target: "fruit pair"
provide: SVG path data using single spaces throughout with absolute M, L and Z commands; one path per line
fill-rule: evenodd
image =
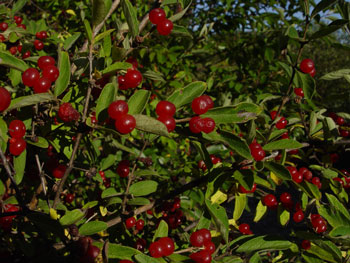
M 170 256 L 174 251 L 175 247 L 174 242 L 170 237 L 163 237 L 156 241 L 150 244 L 149 249 L 150 256 L 154 258 L 158 258 L 166 256 Z
M 300 70 L 304 73 L 309 74 L 313 77 L 315 76 L 316 72 L 314 62 L 310 59 L 305 59 L 301 61 L 300 66 Z
M 145 223 L 143 219 L 140 219 L 136 221 L 135 217 L 130 217 L 126 219 L 125 224 L 126 228 L 129 229 L 134 227 L 135 225 L 135 228 L 139 231 L 143 230 Z
M 311 223 L 314 229 L 317 233 L 322 233 L 326 231 L 327 229 L 327 222 L 320 216 L 322 215 L 316 214 L 311 214 L 310 220 L 311 218 Z
M 23 138 L 25 134 L 26 130 L 26 128 L 24 124 L 21 120 L 14 120 L 10 122 L 8 130 L 11 137 L 12 137 L 9 141 L 10 145 L 9 146 L 9 150 L 11 154 L 17 156 L 21 154 L 26 148 L 26 142 Z
M 296 167 L 290 166 L 288 167 L 287 168 L 291 176 L 293 181 L 296 183 L 300 184 L 303 180 L 303 174 L 299 173 L 299 172 Z
M 142 76 L 141 72 L 134 68 L 130 69 L 128 69 L 126 74 L 118 76 L 118 81 L 119 89 L 122 90 L 126 90 L 132 88 L 136 88 L 142 81 Z
M 160 35 L 164 35 L 165 36 L 170 34 L 173 28 L 173 24 L 171 20 L 166 19 L 166 15 L 164 10 L 160 8 L 156 8 L 156 9 L 151 10 L 149 14 L 149 18 L 152 24 L 156 25 L 157 26 L 157 30 Z
M 255 161 L 261 161 L 265 158 L 266 154 L 265 152 L 259 143 L 255 142 L 252 142 L 249 146 L 251 154 L 253 157 Z
M 125 101 L 121 100 L 118 100 L 111 103 L 108 108 L 108 113 L 110 117 L 111 118 L 115 120 L 115 126 L 116 130 L 122 134 L 126 134 L 132 132 L 136 126 L 136 121 L 134 117 L 132 115 L 128 114 L 128 109 L 129 111 L 128 105 Z
M 157 104 L 156 108 L 156 112 L 158 116 L 157 120 L 163 123 L 167 128 L 168 132 L 172 132 L 175 129 L 176 125 L 175 119 L 173 117 L 176 111 L 176 106 L 172 103 L 168 101 L 161 101 Z
M 211 234 L 209 230 L 204 228 L 203 228 L 192 233 L 190 237 L 190 242 L 192 246 L 197 247 L 204 247 L 204 249 L 198 252 L 190 254 L 190 258 L 193 260 L 198 263 L 207 262 L 211 262 L 211 254 L 213 254 L 214 253 L 216 248 L 214 243 L 211 240 Z

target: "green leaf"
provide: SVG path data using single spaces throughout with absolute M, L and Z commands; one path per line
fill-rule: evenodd
M 326 193 L 326 196 L 329 202 L 334 209 L 338 211 L 344 215 L 349 221 L 350 224 L 350 213 L 348 211 L 340 201 L 333 195 Z
M 278 177 L 281 179 L 286 180 L 291 180 L 291 176 L 289 172 L 283 165 L 273 162 L 265 162 L 265 167 L 272 172 Z
M 0 142 L 1 148 L 3 151 L 4 152 L 6 151 L 8 138 L 9 138 L 8 133 L 8 129 L 7 124 L 1 117 L 0 119 Z
M 254 219 L 253 220 L 254 222 L 258 222 L 265 214 L 267 211 L 267 207 L 264 205 L 263 204 L 261 200 L 260 200 L 257 205 Z
M 129 193 L 134 195 L 135 196 L 144 196 L 153 193 L 157 190 L 158 183 L 155 181 L 149 180 L 145 180 L 143 181 L 142 181 L 132 184 L 130 187 Z
M 278 217 L 279 223 L 283 226 L 284 226 L 289 222 L 290 218 L 290 212 L 282 207 L 283 206 L 279 206 L 278 209 Z
M 4 65 L 3 66 L 16 69 L 22 72 L 23 72 L 30 67 L 22 60 L 15 57 L 4 51 L 0 51 L 0 65 Z
M 157 238 L 166 237 L 168 236 L 168 224 L 163 220 L 161 220 L 158 226 L 157 230 L 156 230 L 152 240 L 154 242 Z
M 104 171 L 105 170 L 112 166 L 115 162 L 116 160 L 116 156 L 112 154 L 108 154 L 108 156 L 106 158 L 102 159 L 101 164 L 100 170 Z
M 211 141 L 218 141 L 223 143 L 229 147 L 232 150 L 243 157 L 249 160 L 253 160 L 248 146 L 246 142 L 244 141 L 239 137 L 231 133 L 224 131 L 220 131 L 220 134 L 212 132 L 212 133 L 207 134 L 203 134 L 203 137 Z
M 206 89 L 207 85 L 205 82 L 197 81 L 192 83 L 191 83 L 182 89 L 178 90 L 175 91 L 167 100 L 172 103 L 176 106 L 177 110 L 181 107 L 192 102 L 194 98 L 195 98 L 203 94 Z
M 143 73 L 143 77 L 144 77 L 151 80 L 156 81 L 166 82 L 163 77 L 163 74 L 162 73 L 149 70 L 147 70 L 147 71 Z
M 70 63 L 69 56 L 68 52 L 62 51 L 60 51 L 59 54 L 58 62 L 59 76 L 55 83 L 54 94 L 56 96 L 58 96 L 62 94 L 67 88 L 69 84 L 70 80 L 70 73 L 71 75 L 70 68 Z
M 228 219 L 225 208 L 224 208 L 217 204 L 213 204 L 210 200 L 206 199 L 205 202 L 207 208 L 217 228 L 221 234 L 226 243 L 228 243 L 229 228 L 229 224 Z
M 191 5 L 192 3 L 192 1 L 190 1 L 190 2 L 186 8 L 179 12 L 169 18 L 169 21 L 170 19 L 173 23 L 174 22 L 181 19 L 185 14 Z
M 339 226 L 334 228 L 330 231 L 329 235 L 332 237 L 340 237 L 348 239 L 350 238 L 350 226 Z
M 46 149 L 49 147 L 49 142 L 45 138 L 38 136 L 40 137 L 36 137 L 37 141 L 35 142 L 34 142 L 31 140 L 27 140 L 27 144 L 28 143 L 35 146 Z
M 12 7 L 11 11 L 12 15 L 13 15 L 19 11 L 25 6 L 28 1 L 29 0 L 19 0 L 15 2 Z
M 90 221 L 90 222 L 83 224 L 79 229 L 79 234 L 85 236 L 92 235 L 105 230 L 109 227 L 108 226 L 106 222 L 98 221 Z
M 3 182 L 2 181 L 1 179 L 0 181 L 0 194 L 1 196 L 5 194 L 6 188 Z
M 251 239 L 239 246 L 236 252 L 240 253 L 244 252 L 246 253 L 250 253 L 254 251 L 258 251 L 267 249 L 272 250 L 284 250 L 288 249 L 292 247 L 293 243 L 284 239 L 280 239 L 279 237 L 267 236 L 260 236 Z
M 341 70 L 334 71 L 326 74 L 319 79 L 328 80 L 333 80 L 342 78 L 346 76 L 350 76 L 350 69 L 339 69 Z
M 315 16 L 317 14 L 322 11 L 323 11 L 329 7 L 337 3 L 339 1 L 337 0 L 323 0 L 319 2 L 313 10 L 311 14 L 311 18 L 312 20 Z
M 81 34 L 79 31 L 78 33 L 76 33 L 69 37 L 64 41 L 64 50 L 68 51 L 72 46 L 79 38 Z
M 131 199 L 126 203 L 129 205 L 146 205 L 150 204 L 150 200 L 146 198 L 138 197 L 136 198 Z
M 102 71 L 102 74 L 105 74 L 114 73 L 119 70 L 126 70 L 132 67 L 132 64 L 125 62 L 116 62 L 106 68 Z
M 128 114 L 134 115 L 135 114 L 141 114 L 146 106 L 150 97 L 151 93 L 150 91 L 144 90 L 138 90 L 129 98 L 128 102 L 129 110 Z
M 318 31 L 317 31 L 309 38 L 312 40 L 326 36 L 334 32 L 343 27 L 350 22 L 348 21 L 350 20 L 341 19 L 339 19 L 334 21 L 326 27 L 322 28 Z
M 208 117 L 213 118 L 216 124 L 237 123 L 243 123 L 248 121 L 252 119 L 256 119 L 257 116 L 261 113 L 263 109 L 259 106 L 255 104 L 251 103 L 247 103 L 243 102 L 233 106 L 218 107 L 210 110 L 206 113 L 200 116 L 204 117 Z
M 135 117 L 136 121 L 136 128 L 142 131 L 143 131 L 159 135 L 167 137 L 169 137 L 169 134 L 167 129 L 165 125 L 161 122 L 153 118 L 146 115 L 136 114 L 138 115 L 132 115 Z
M 99 24 L 104 20 L 106 13 L 105 1 L 103 0 L 93 0 L 92 13 L 92 21 L 93 26 L 97 26 Z
M 137 12 L 133 5 L 131 4 L 129 0 L 122 0 L 121 2 L 124 15 L 125 15 L 129 29 L 133 37 L 136 37 L 139 33 L 139 23 L 137 17 Z
M 139 254 L 135 256 L 135 260 L 136 258 L 137 262 L 142 263 L 158 263 L 161 262 L 156 259 L 152 257 L 150 257 L 144 254 Z
M 282 139 L 280 140 L 274 141 L 267 144 L 263 146 L 263 149 L 266 151 L 282 150 L 287 149 L 297 149 L 302 147 L 303 145 L 300 143 L 292 139 Z
M 315 199 L 320 200 L 322 196 L 322 194 L 319 190 L 317 186 L 304 180 L 303 182 L 298 185 L 310 198 L 317 198 Z
M 105 38 L 105 37 L 110 35 L 114 30 L 115 32 L 115 29 L 110 29 L 101 33 L 95 37 L 95 43 L 96 43 L 101 40 Z
M 304 97 L 307 99 L 311 99 L 315 93 L 316 83 L 313 77 L 308 74 L 303 73 L 298 71 L 296 71 L 296 75 L 300 83 L 304 93 Z
M 118 193 L 117 190 L 115 188 L 111 188 L 111 187 L 106 189 L 102 192 L 101 197 L 102 199 L 112 197 L 118 195 L 120 195 L 119 191 Z
M 185 27 L 177 25 L 174 25 L 173 30 L 171 32 L 172 36 L 173 35 L 184 37 L 188 37 L 193 39 L 193 36 L 192 35 Z
M 22 181 L 24 174 L 26 163 L 26 155 L 27 151 L 25 150 L 18 156 L 14 157 L 14 161 L 13 159 L 15 172 L 14 178 L 17 184 L 20 184 Z
M 338 263 L 342 261 L 338 259 L 337 258 L 332 252 L 327 249 L 327 250 L 316 245 L 312 244 L 311 248 L 308 250 L 307 251 L 308 253 L 313 254 L 319 258 L 320 258 L 328 262 Z
M 87 21 L 86 19 L 82 22 L 84 22 L 84 26 L 86 31 L 89 42 L 91 42 L 92 36 L 92 31 L 89 21 Z
M 116 90 L 113 84 L 114 83 L 108 83 L 102 90 L 102 91 L 97 101 L 96 110 L 96 118 L 99 120 L 104 118 L 99 118 L 100 113 L 104 112 L 105 117 L 107 118 L 107 109 L 112 102 L 114 101 Z
M 233 176 L 239 183 L 241 185 L 246 189 L 248 190 L 252 189 L 254 182 L 254 175 L 252 171 L 250 170 L 235 170 Z
M 59 221 L 62 224 L 60 225 L 67 226 L 73 224 L 77 222 L 84 217 L 85 214 L 79 209 L 74 209 L 74 210 L 66 212 L 66 214 L 62 217 L 61 217 Z
M 129 247 L 111 243 L 109 243 L 108 246 L 108 258 L 113 259 L 124 259 L 131 260 L 134 255 L 142 254 L 141 252 L 136 249 Z
M 40 93 L 38 94 L 30 95 L 16 98 L 12 100 L 10 105 L 7 111 L 11 111 L 10 110 L 23 107 L 38 104 L 36 103 L 41 103 L 56 100 L 56 99 L 52 94 L 46 93 Z
M 8 76 L 10 78 L 12 86 L 16 86 L 21 83 L 22 79 L 21 77 L 22 73 L 22 72 L 13 68 L 11 68 L 9 73 Z
M 235 195 L 235 204 L 234 208 L 233 219 L 236 221 L 241 217 L 244 211 L 245 207 L 247 203 L 247 196 L 246 194 L 242 194 L 238 193 L 239 194 Z

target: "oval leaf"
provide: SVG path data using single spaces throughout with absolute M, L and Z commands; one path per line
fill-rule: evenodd
M 253 238 L 249 240 L 241 245 L 240 245 L 236 251 L 239 253 L 244 252 L 249 253 L 254 251 L 267 249 L 272 250 L 284 250 L 290 248 L 293 244 L 293 243 L 284 239 L 281 239 L 277 237 L 269 236 L 258 236 L 260 237 Z
M 36 94 L 27 96 L 19 97 L 15 99 L 12 100 L 10 105 L 7 111 L 9 111 L 13 109 L 19 108 L 32 105 L 39 103 L 51 101 L 56 99 L 52 94 L 46 93 L 39 93 L 41 94 Z
M 156 191 L 157 189 L 158 183 L 154 181 L 148 180 L 144 180 L 146 181 L 141 181 L 134 184 L 130 186 L 130 188 L 129 193 L 134 195 L 135 196 L 144 196 L 152 193 Z
M 106 230 L 108 227 L 107 223 L 106 222 L 98 221 L 92 221 L 87 223 L 86 223 L 82 225 L 79 229 L 80 236 L 81 235 L 86 235 L 86 236 L 95 234 L 102 231 Z
M 136 128 L 142 131 L 143 131 L 159 135 L 169 137 L 169 134 L 167 129 L 165 125 L 161 122 L 151 117 L 144 115 L 136 114 L 138 115 L 132 115 L 135 117 L 136 121 Z
M 115 259 L 124 259 L 131 260 L 134 255 L 141 254 L 141 252 L 136 249 L 133 248 L 120 245 L 111 243 L 109 243 L 108 246 L 108 258 Z
M 114 83 L 108 83 L 102 90 L 102 91 L 97 101 L 96 110 L 96 117 L 99 121 L 100 118 L 99 117 L 100 113 L 108 108 L 110 104 L 114 101 L 115 95 L 116 90 L 113 84 Z M 105 113 L 105 117 L 107 118 L 107 110 Z
M 211 216 L 214 221 L 217 228 L 220 232 L 222 236 L 226 243 L 228 242 L 229 226 L 228 218 L 226 212 L 225 208 L 217 204 L 213 204 L 210 200 L 206 199 L 205 202 L 207 208 Z
M 93 25 L 95 26 L 101 23 L 105 17 L 106 13 L 105 1 L 103 0 L 93 0 L 93 6 L 92 10 L 93 16 Z
M 30 67 L 24 62 L 24 61 L 13 56 L 6 52 L 2 51 L 0 51 L 0 65 L 4 65 L 4 66 L 16 69 L 23 72 L 24 71 Z
M 175 91 L 167 100 L 173 103 L 176 107 L 178 109 L 183 106 L 192 102 L 194 98 L 195 98 L 203 94 L 207 87 L 207 84 L 204 82 L 198 81 L 190 84 L 183 88 L 183 89 Z
M 114 63 L 103 70 L 102 73 L 103 74 L 115 73 L 118 70 L 126 70 L 132 67 L 132 64 L 125 62 L 117 62 L 115 63 Z
M 155 233 L 152 240 L 153 242 L 158 238 L 163 237 L 167 237 L 168 235 L 168 224 L 163 220 L 161 220 Z
M 151 94 L 150 91 L 144 90 L 139 90 L 133 94 L 129 99 L 128 102 L 129 110 L 128 114 L 141 114 L 147 104 Z
M 289 172 L 283 165 L 273 162 L 265 162 L 265 167 L 272 172 L 278 177 L 281 179 L 286 180 L 291 180 L 291 176 Z
M 236 221 L 240 218 L 243 213 L 244 210 L 247 202 L 247 198 L 246 194 L 242 194 L 238 193 L 235 197 L 235 206 L 234 208 L 233 219 Z
M 126 18 L 129 29 L 133 37 L 135 37 L 138 35 L 139 31 L 139 23 L 137 19 L 137 14 L 136 10 L 130 2 L 129 0 L 122 0 L 122 6 L 123 12 Z
M 75 223 L 84 217 L 85 214 L 79 209 L 75 209 L 71 211 L 68 211 L 59 221 L 63 226 L 67 226 Z
M 16 183 L 19 184 L 21 183 L 23 178 L 26 164 L 26 155 L 27 151 L 25 149 L 19 156 L 15 157 L 14 158 L 13 162 L 14 162 L 15 175 L 14 176 Z
M 303 145 L 300 143 L 292 139 L 282 139 L 280 140 L 274 141 L 267 144 L 263 146 L 263 149 L 266 151 L 280 150 L 287 149 L 294 149 L 301 148 Z
M 60 51 L 59 54 L 58 66 L 59 72 L 59 76 L 55 83 L 54 94 L 56 96 L 58 96 L 64 92 L 68 86 L 68 85 L 70 81 L 70 62 L 68 53 L 64 51 Z

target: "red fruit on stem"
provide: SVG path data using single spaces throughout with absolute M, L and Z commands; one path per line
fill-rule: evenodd
M 207 242 L 204 244 L 205 248 L 205 250 L 209 252 L 211 254 L 213 254 L 215 252 L 216 248 L 215 244 L 213 242 L 209 241 L 210 242 Z
M 31 55 L 30 51 L 25 51 L 27 52 L 23 53 L 22 58 L 24 59 L 30 57 Z
M 247 235 L 249 235 L 251 231 L 250 228 L 249 224 L 245 223 L 239 225 L 239 230 L 242 234 Z
M 339 116 L 338 116 L 336 120 L 336 123 L 339 125 L 343 125 L 345 123 L 345 119 Z
M 203 128 L 202 129 L 203 132 L 207 134 L 213 132 L 215 128 L 216 125 L 214 120 L 212 118 L 208 117 L 204 118 L 202 120 L 204 124 Z
M 8 132 L 9 130 L 9 133 L 12 138 L 23 138 L 25 134 L 26 130 L 26 128 L 24 124 L 21 120 L 13 120 L 9 125 Z
M 115 120 L 121 117 L 122 116 L 127 114 L 129 109 L 128 106 L 128 105 L 125 101 L 121 100 L 118 100 L 111 103 L 108 108 L 108 113 L 111 118 Z
M 34 93 L 43 93 L 48 92 L 48 91 L 50 88 L 52 83 L 51 80 L 44 76 L 44 77 L 39 78 L 35 84 L 34 85 L 33 90 L 34 88 Z
M 21 138 L 12 138 L 10 141 L 9 147 L 9 151 L 12 155 L 17 156 L 19 156 L 26 148 L 26 141 Z
M 55 178 L 60 179 L 63 177 L 65 172 L 67 168 L 67 166 L 63 164 L 59 164 L 53 171 L 52 173 Z
M 193 112 L 199 115 L 206 113 L 208 111 L 209 107 L 207 100 L 205 97 L 199 96 L 201 97 L 198 97 L 193 100 L 191 105 Z
M 264 196 L 262 201 L 264 205 L 271 209 L 273 209 L 277 208 L 278 203 L 276 198 L 273 194 L 269 194 L 265 196 Z
M 50 56 L 41 56 L 38 60 L 38 67 L 42 70 L 43 70 L 48 66 L 55 66 L 55 62 L 56 63 L 54 58 Z
M 274 120 L 277 116 L 277 111 L 271 111 L 270 114 L 271 119 Z
M 305 250 L 309 250 L 311 247 L 311 242 L 308 240 L 303 240 L 301 244 L 301 247 Z
M 163 256 L 169 256 L 173 253 L 175 248 L 174 241 L 169 237 L 162 237 L 156 242 L 158 242 L 162 245 L 163 249 Z
M 201 159 L 198 163 L 198 168 L 202 169 L 202 171 L 206 171 L 207 169 L 207 168 L 204 161 L 202 160 Z
M 4 42 L 6 39 L 1 33 L 0 36 L 0 42 Z
M 78 112 L 74 109 L 70 103 L 64 103 L 60 105 L 58 113 L 59 117 L 65 122 L 76 121 L 78 120 L 80 116 L 79 112 Z
M 201 95 L 202 98 L 205 99 L 208 105 L 208 109 L 210 109 L 214 107 L 214 103 L 210 96 L 206 95 Z
M 196 117 L 192 117 L 189 123 L 189 130 L 190 128 L 191 132 L 196 133 L 200 133 L 202 130 L 203 132 L 204 126 L 205 125 L 203 120 L 204 119 L 198 116 L 194 116 Z
M 161 22 L 165 20 L 166 19 L 166 15 L 164 10 L 160 8 L 154 8 L 156 9 L 152 9 L 149 13 L 149 19 L 152 24 L 157 25 Z
M 40 77 L 40 74 L 38 70 L 34 68 L 29 68 L 23 72 L 22 75 L 22 81 L 24 85 L 31 87 L 33 87 L 36 83 Z
M 136 221 L 136 226 L 135 226 L 137 230 L 141 231 L 144 227 L 145 223 L 143 219 L 140 219 Z
M 126 228 L 129 228 L 127 229 L 134 227 L 136 223 L 136 221 L 135 217 L 131 217 L 127 218 L 125 222 Z
M 175 129 L 176 125 L 175 119 L 171 116 L 163 115 L 165 116 L 160 116 L 156 119 L 159 121 L 163 123 L 167 128 L 168 132 L 172 132 Z
M 93 245 L 90 245 L 88 248 L 87 252 L 85 258 L 86 256 L 86 259 L 90 262 L 95 262 L 95 260 L 98 256 L 100 252 L 100 249 L 97 247 Z
M 25 30 L 26 30 L 26 25 L 22 24 L 18 24 L 17 27 L 21 28 Z
M 49 65 L 45 67 L 42 73 L 43 77 L 45 77 L 52 81 L 52 82 L 56 81 L 59 76 L 59 71 L 57 67 L 53 65 Z
M 304 214 L 302 210 L 299 210 L 295 212 L 293 216 L 293 221 L 297 223 L 301 222 L 304 218 Z
M 142 74 L 137 70 L 133 69 L 129 69 L 125 75 L 124 74 L 125 82 L 125 86 L 127 86 L 129 88 L 136 88 L 142 81 Z
M 289 204 L 293 203 L 291 194 L 287 192 L 285 192 L 280 195 L 280 200 L 282 203 L 283 204 Z
M 198 252 L 190 254 L 190 258 L 196 262 L 197 263 L 210 263 L 212 259 L 211 256 L 210 252 L 206 250 L 203 250 Z
M 136 122 L 135 118 L 131 115 L 129 114 L 125 114 L 118 118 L 115 122 L 115 127 L 118 132 L 122 134 L 127 134 L 133 131 L 136 126 Z
M 5 22 L 1 22 L 0 25 L 0 30 L 2 31 L 6 31 L 8 27 L 8 24 Z
M 304 96 L 304 92 L 302 88 L 294 88 L 294 93 L 298 96 L 303 98 Z
M 162 244 L 160 242 L 156 241 L 156 242 L 151 243 L 149 249 L 150 256 L 154 258 L 158 258 L 163 257 L 164 253 L 164 248 Z
M 127 90 L 129 88 L 126 84 L 126 81 L 125 76 L 121 75 L 119 76 L 118 77 L 118 85 L 120 90 Z
M 310 73 L 309 71 L 310 76 L 313 77 L 314 77 L 316 73 L 316 69 L 314 67 L 311 71 Z
M 3 87 L 0 87 L 0 111 L 2 111 L 6 110 L 9 106 L 11 102 L 11 95 L 8 91 L 8 90 Z
M 17 48 L 18 47 L 14 46 L 9 49 L 9 50 L 12 55 L 15 55 L 17 52 Z
M 166 36 L 170 34 L 173 28 L 173 24 L 171 20 L 166 19 L 162 21 L 158 24 L 157 25 L 157 30 L 160 35 Z
M 122 161 L 118 163 L 117 170 L 118 175 L 123 178 L 127 177 L 129 174 L 130 170 L 129 165 L 129 161 L 127 160 L 122 160 Z
M 315 66 L 313 61 L 310 59 L 305 59 L 301 61 L 300 66 L 300 70 L 304 73 L 309 73 L 313 70 Z
M 283 129 L 287 126 L 288 122 L 288 120 L 283 117 L 276 123 L 276 128 L 279 129 Z
M 74 200 L 74 194 L 69 193 L 67 194 L 66 194 L 65 198 L 65 202 L 68 203 L 72 203 Z
M 18 25 L 22 23 L 23 19 L 22 17 L 14 16 L 15 23 Z
M 239 192 L 244 193 L 254 193 L 256 190 L 257 185 L 258 184 L 254 183 L 251 190 L 249 190 L 245 189 L 241 184 L 239 187 Z
M 44 43 L 43 42 L 39 40 L 36 40 L 35 39 L 34 44 L 35 49 L 39 51 L 43 49 L 44 47 Z
M 156 114 L 159 116 L 173 116 L 175 114 L 176 110 L 176 108 L 174 104 L 168 101 L 161 101 L 157 104 L 156 109 Z

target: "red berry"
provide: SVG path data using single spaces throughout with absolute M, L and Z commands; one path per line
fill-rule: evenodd
M 239 230 L 242 234 L 246 235 L 249 235 L 251 231 L 250 228 L 249 224 L 243 223 L 244 224 L 240 224 L 239 226 Z
M 206 241 L 210 241 L 211 239 L 210 231 L 206 229 L 201 229 L 192 233 L 190 237 L 190 242 L 193 246 L 198 247 L 202 247 Z
M 132 64 L 134 69 L 137 69 L 139 65 L 138 66 L 138 62 L 137 59 L 133 58 L 134 57 L 130 57 L 124 62 L 127 62 L 131 64 Z
M 25 30 L 26 30 L 26 25 L 22 24 L 18 24 L 17 27 L 22 28 Z
M 129 88 L 136 88 L 142 81 L 142 74 L 137 70 L 133 69 L 129 69 L 125 75 L 124 74 L 125 81 L 125 85 Z
M 212 154 L 211 153 L 210 158 L 213 164 L 221 163 L 221 159 L 218 157 Z
M 291 194 L 287 192 L 285 192 L 280 195 L 280 200 L 282 203 L 283 204 L 288 204 L 286 205 L 293 203 Z
M 22 23 L 23 19 L 22 17 L 15 16 L 14 19 L 16 24 L 18 25 Z
M 22 52 L 22 50 L 23 46 L 21 44 L 17 46 L 17 48 L 18 52 Z
M 319 177 L 313 177 L 311 183 L 315 185 L 320 189 L 321 187 L 321 182 Z
M 173 28 L 173 24 L 172 21 L 171 21 L 167 19 L 162 20 L 164 21 L 159 22 L 159 24 L 157 24 L 157 30 L 160 35 L 164 35 L 165 36 L 170 34 Z
M 28 52 L 23 53 L 22 58 L 24 59 L 30 57 L 31 55 L 30 51 L 26 51 Z
M 129 228 L 127 229 L 134 227 L 136 223 L 136 219 L 133 217 L 129 217 L 125 222 L 126 228 Z
M 311 242 L 308 240 L 303 240 L 301 244 L 301 247 L 305 250 L 309 250 L 311 247 Z
M 198 252 L 190 254 L 190 258 L 196 262 L 197 263 L 210 263 L 212 259 L 211 256 L 210 252 L 206 250 L 203 250 Z
M 189 127 L 191 131 L 191 132 L 196 133 L 200 133 L 202 130 L 203 132 L 204 126 L 205 125 L 203 120 L 204 119 L 198 116 L 194 116 L 196 117 L 192 117 L 189 123 Z
M 207 118 L 203 118 L 203 121 L 204 125 L 202 131 L 207 134 L 212 132 L 213 130 L 214 132 L 215 126 L 215 122 L 212 118 L 206 117 Z
M 168 101 L 161 101 L 157 104 L 156 109 L 156 114 L 159 116 L 173 116 L 175 114 L 176 110 L 176 108 L 174 104 Z
M 21 120 L 13 120 L 9 125 L 9 133 L 12 138 L 23 138 L 25 134 L 26 130 L 26 128 L 24 124 Z
M 11 215 L 13 216 L 0 217 L 0 226 L 6 231 L 10 231 L 11 229 L 13 219 L 17 216 L 15 215 Z M 4 204 L 3 207 L 4 212 L 15 212 L 19 211 L 19 208 L 16 206 L 12 204 Z
M 289 137 L 288 132 L 286 132 L 282 134 L 281 138 L 284 139 L 289 139 Z
M 279 129 L 283 129 L 287 126 L 288 122 L 288 120 L 283 117 L 276 123 L 276 128 Z
M 316 73 L 316 69 L 314 67 L 310 73 L 309 71 L 310 76 L 313 77 L 314 77 Z
M 126 114 L 121 116 L 115 121 L 115 127 L 118 132 L 122 134 L 127 134 L 133 131 L 136 126 L 136 122 L 135 118 L 131 115 L 130 114 Z
M 168 132 L 172 132 L 175 129 L 176 125 L 175 119 L 173 117 L 164 115 L 165 116 L 160 116 L 156 119 L 159 121 L 163 123 L 167 128 Z
M 121 75 L 119 76 L 118 77 L 118 81 L 119 89 L 122 90 L 127 90 L 129 88 L 126 84 L 126 81 L 125 76 Z
M 210 231 L 207 229 L 204 228 L 196 231 L 198 232 L 202 235 L 204 240 L 204 244 L 209 241 L 211 241 L 211 237 L 212 239 Z
M 337 177 L 332 179 L 335 181 L 337 181 L 341 184 L 342 188 L 344 185 L 344 181 L 340 178 Z
M 121 117 L 122 115 L 126 115 L 128 113 L 129 107 L 128 109 L 128 105 L 125 101 L 121 100 L 118 100 L 111 103 L 108 108 L 108 113 L 111 118 L 116 120 L 117 119 Z
M 142 251 L 144 251 L 147 243 L 145 239 L 141 238 L 140 238 L 138 239 L 137 240 L 135 246 L 137 250 Z
M 350 132 L 348 130 L 340 129 L 339 133 L 340 131 L 340 136 L 344 137 L 345 138 L 349 136 L 350 134 Z
M 261 161 L 265 158 L 266 154 L 264 150 L 262 148 L 260 149 L 255 149 L 251 150 L 251 153 L 255 161 Z
M 1 33 L 0 36 L 0 42 L 4 42 L 6 39 Z
M 93 245 L 89 245 L 87 252 L 85 256 L 88 262 L 95 262 L 95 258 L 97 258 L 100 252 L 100 249 L 97 247 Z
M 0 111 L 2 111 L 6 110 L 9 106 L 11 102 L 11 95 L 8 91 L 8 90 L 3 87 L 0 87 Z
M 315 66 L 314 67 L 314 62 L 310 59 L 305 59 L 301 61 L 300 66 L 300 70 L 304 73 L 309 73 L 313 70 Z
M 34 44 L 35 49 L 39 51 L 43 49 L 44 47 L 44 43 L 43 42 L 39 40 L 36 40 L 35 39 Z
M 324 233 L 327 229 L 327 228 L 326 224 L 320 224 L 315 227 L 315 231 L 318 233 Z
M 74 194 L 68 193 L 65 197 L 65 202 L 68 203 L 72 203 L 74 200 Z
M 80 115 L 72 106 L 70 103 L 64 103 L 60 105 L 58 113 L 59 117 L 65 122 L 76 121 L 79 119 Z
M 58 68 L 53 65 L 49 65 L 45 67 L 42 73 L 43 76 L 47 78 L 53 82 L 56 81 L 59 76 L 59 72 Z
M 41 56 L 38 60 L 38 67 L 42 70 L 43 70 L 48 66 L 55 66 L 55 62 L 56 63 L 54 58 L 50 56 Z
M 0 30 L 2 31 L 6 31 L 8 27 L 8 24 L 5 22 L 1 22 L 0 25 Z
M 202 160 L 201 159 L 198 163 L 198 168 L 202 169 L 202 171 L 206 171 L 207 169 L 207 168 L 204 161 Z
M 256 190 L 257 185 L 258 184 L 254 183 L 251 190 L 249 190 L 245 189 L 241 184 L 239 187 L 239 192 L 244 193 L 254 193 Z
M 262 202 L 263 200 L 263 204 L 268 207 L 268 208 L 273 209 L 277 208 L 278 203 L 276 198 L 273 194 L 269 194 L 265 196 L 264 195 Z
M 151 257 L 158 258 L 162 257 L 164 254 L 164 248 L 162 244 L 158 241 L 156 242 L 154 242 L 150 244 L 149 251 Z
M 47 38 L 48 36 L 46 31 L 41 31 L 39 32 L 40 36 L 40 40 L 41 38 L 42 40 Z
M 149 19 L 151 23 L 156 25 L 165 20 L 166 19 L 166 15 L 163 9 L 159 8 L 155 8 L 149 12 Z
M 34 89 L 34 93 L 43 93 L 48 92 L 48 91 L 50 88 L 52 83 L 51 80 L 44 76 L 44 77 L 39 78 L 35 84 L 33 88 Z
M 162 237 L 156 242 L 158 242 L 162 245 L 163 249 L 163 256 L 169 256 L 173 253 L 175 248 L 174 241 L 169 237 Z
M 145 223 L 143 219 L 139 219 L 138 221 L 137 219 L 136 225 L 136 229 L 140 231 L 144 228 Z
M 99 171 L 100 177 L 101 175 L 102 180 L 105 180 L 106 179 L 105 174 L 105 172 L 103 171 Z
M 33 87 L 36 83 L 40 77 L 40 74 L 38 70 L 34 68 L 28 68 L 27 70 L 22 73 L 22 81 L 25 86 Z
M 293 221 L 297 223 L 301 222 L 304 218 L 304 214 L 302 210 L 299 210 L 295 212 L 293 216 Z
M 117 170 L 118 175 L 123 178 L 127 177 L 128 176 L 130 171 L 129 166 L 129 161 L 127 160 L 122 160 L 122 161 L 118 163 Z
M 205 248 L 205 250 L 209 252 L 211 254 L 213 254 L 215 252 L 216 248 L 215 244 L 213 242 L 209 241 L 210 242 L 207 242 L 204 244 Z
M 10 153 L 15 156 L 17 156 L 21 154 L 26 148 L 26 141 L 21 138 L 13 138 L 10 140 L 9 149 Z
M 63 177 L 65 172 L 67 168 L 67 166 L 63 164 L 59 164 L 53 171 L 52 173 L 55 178 L 60 179 Z
M 339 116 L 338 116 L 336 120 L 336 123 L 339 125 L 343 125 L 345 123 L 345 119 Z
M 205 97 L 199 96 L 201 97 L 198 97 L 193 100 L 191 105 L 193 112 L 199 115 L 206 113 L 208 111 L 209 107 L 207 100 Z
M 292 180 L 297 183 L 301 183 L 303 180 L 303 175 L 298 172 L 297 173 L 292 175 Z
M 206 101 L 208 105 L 208 109 L 210 109 L 214 107 L 214 103 L 210 96 L 206 95 L 202 95 L 201 97 L 206 100 Z
M 294 88 L 294 92 L 297 96 L 302 97 L 304 97 L 304 93 L 302 88 Z
M 15 55 L 17 52 L 17 48 L 18 47 L 14 46 L 9 49 L 9 50 L 12 55 Z
M 270 114 L 272 120 L 274 120 L 275 119 L 277 115 L 277 111 L 271 111 Z

